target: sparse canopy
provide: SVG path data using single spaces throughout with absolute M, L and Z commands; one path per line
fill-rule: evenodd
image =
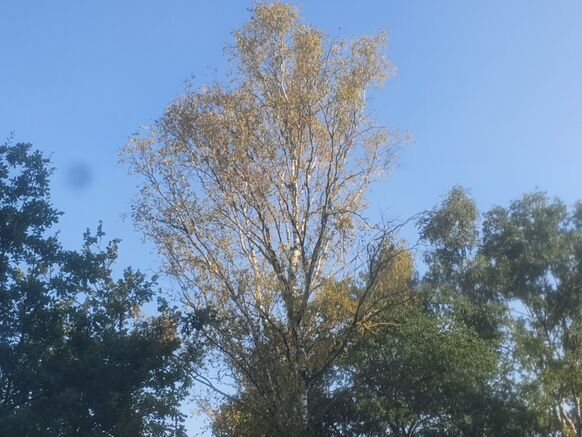
M 366 112 L 366 94 L 370 87 L 380 85 L 393 70 L 384 56 L 385 35 L 359 38 L 350 44 L 330 38 L 317 29 L 301 23 L 296 7 L 278 2 L 255 6 L 250 20 L 234 34 L 235 43 L 227 51 L 234 67 L 231 83 L 216 83 L 188 93 L 173 102 L 151 132 L 133 139 L 125 149 L 124 158 L 144 182 L 134 209 L 134 218 L 148 236 L 154 239 L 167 262 L 168 271 L 182 282 L 186 300 L 193 309 L 209 306 L 216 310 L 216 323 L 205 331 L 209 343 L 228 366 L 238 387 L 252 388 L 257 394 L 249 408 L 275 422 L 273 429 L 295 429 L 299 435 L 309 427 L 309 389 L 345 348 L 351 333 L 383 304 L 380 287 L 374 285 L 386 233 L 380 232 L 377 242 L 370 246 L 371 226 L 363 219 L 366 189 L 386 171 L 391 161 L 392 147 L 402 136 L 376 125 Z M 358 282 L 359 292 L 353 293 L 354 281 Z M 256 367 L 260 355 L 261 371 Z

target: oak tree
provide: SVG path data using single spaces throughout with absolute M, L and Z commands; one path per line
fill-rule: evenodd
M 119 243 L 115 240 L 101 247 L 103 233 L 100 226 L 95 234 L 85 233 L 83 249 L 76 251 L 63 249 L 53 233 L 60 214 L 51 204 L 49 190 L 50 162 L 28 144 L 0 145 L 0 434 L 8 436 L 116 436 L 123 435 L 159 437 L 185 435 L 180 403 L 188 386 L 188 376 L 174 358 L 182 346 L 176 333 L 180 315 L 165 304 L 156 317 L 141 314 L 142 307 L 153 299 L 157 291 L 155 283 L 130 267 L 117 280 L 112 273 Z

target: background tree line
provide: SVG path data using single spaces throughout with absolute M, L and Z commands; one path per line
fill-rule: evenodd
M 175 99 L 151 130 L 133 137 L 121 155 L 142 186 L 132 210 L 137 225 L 157 245 L 166 274 L 178 282 L 182 292 L 174 304 L 164 301 L 153 279 L 129 267 L 118 280 L 111 277 L 118 241 L 100 246 L 104 231 L 88 232 L 80 251 L 63 250 L 51 230 L 60 215 L 49 202 L 50 163 L 26 144 L 6 144 L 0 148 L 1 209 L 0 430 L 7 435 L 167 436 L 184 435 L 182 401 L 203 386 L 216 395 L 206 403 L 215 436 L 406 435 L 445 436 L 582 435 L 580 334 L 581 326 L 582 205 L 568 206 L 539 192 L 480 215 L 466 190 L 455 186 L 440 205 L 418 219 L 422 264 L 416 260 L 415 250 L 398 236 L 398 226 L 372 223 L 366 216 L 366 190 L 390 168 L 396 147 L 406 135 L 377 125 L 368 111 L 366 95 L 393 72 L 384 54 L 385 36 L 364 37 L 348 42 L 330 38 L 318 29 L 301 23 L 296 7 L 278 2 L 257 5 L 227 51 L 234 66 L 231 82 L 211 84 Z M 158 311 L 144 314 L 143 306 L 158 298 Z

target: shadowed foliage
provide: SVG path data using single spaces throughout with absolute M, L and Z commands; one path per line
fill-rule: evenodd
M 100 225 L 95 235 L 88 231 L 84 236 L 84 245 L 80 251 L 64 250 L 50 233 L 60 214 L 51 205 L 49 195 L 50 163 L 26 144 L 0 145 L 0 434 L 10 436 L 176 436 L 184 434 L 179 406 L 189 384 L 182 369 L 173 362 L 181 343 L 176 335 L 179 313 L 162 303 L 157 316 L 146 316 L 140 311 L 157 293 L 155 282 L 132 268 L 125 269 L 118 280 L 112 277 L 112 268 L 117 256 L 117 240 L 101 247 L 103 232 Z

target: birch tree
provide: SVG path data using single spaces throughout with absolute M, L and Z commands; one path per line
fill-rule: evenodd
M 365 218 L 365 195 L 369 185 L 381 178 L 392 162 L 394 147 L 403 136 L 374 122 L 367 110 L 368 90 L 381 85 L 394 69 L 385 57 L 386 37 L 382 34 L 347 42 L 331 38 L 318 29 L 302 23 L 296 7 L 278 2 L 254 6 L 249 22 L 233 33 L 234 43 L 225 49 L 233 68 L 230 80 L 187 91 L 172 102 L 154 126 L 131 139 L 121 155 L 132 171 L 142 177 L 141 191 L 133 207 L 133 218 L 142 231 L 156 243 L 169 273 L 179 281 L 186 304 L 193 311 L 209 308 L 213 316 L 202 332 L 216 359 L 213 365 L 221 364 L 238 391 L 253 394 L 246 402 L 225 390 L 223 395 L 241 402 L 248 413 L 266 419 L 271 433 L 283 432 L 287 435 L 307 435 L 315 413 L 309 403 L 310 391 L 349 346 L 353 333 L 368 326 L 383 307 L 392 304 L 407 285 L 383 287 L 376 280 L 379 271 L 407 256 L 393 243 L 390 231 L 372 225 Z M 198 380 L 219 390 L 207 375 L 196 375 Z

